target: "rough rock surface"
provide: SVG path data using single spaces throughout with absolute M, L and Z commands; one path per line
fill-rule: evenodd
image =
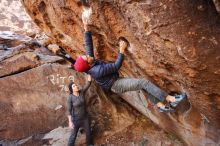
M 31 34 L 35 33 L 40 30 L 39 29 L 33 22 L 30 17 L 25 11 L 25 10 L 20 0 L 0 0 L 0 31 L 12 31 L 17 33 L 28 34 L 26 33 Z
M 182 146 L 183 144 L 179 142 L 175 136 L 175 135 L 170 134 L 170 135 L 165 134 L 164 131 L 161 130 L 156 127 L 148 120 L 144 119 L 144 117 L 139 115 L 140 117 L 136 119 L 134 123 L 131 125 L 125 128 L 121 131 L 110 136 L 106 137 L 100 137 L 97 141 L 95 145 L 103 145 L 124 146 L 140 145 L 157 146 L 166 146 L 171 145 L 178 146 Z M 44 139 L 50 139 L 49 143 L 55 146 L 67 145 L 67 142 L 69 134 L 69 129 L 67 128 L 62 128 L 60 127 L 46 134 L 43 138 Z M 85 134 L 79 134 L 76 141 L 77 145 L 85 145 L 84 140 L 85 142 Z
M 124 76 L 141 77 L 148 78 L 165 90 L 169 92 L 185 91 L 189 96 L 189 100 L 182 104 L 177 110 L 179 112 L 172 114 L 158 114 L 152 106 L 147 107 L 142 105 L 143 97 L 142 93 L 138 93 L 123 95 L 124 99 L 129 101 L 133 106 L 151 119 L 161 127 L 167 131 L 171 131 L 177 135 L 189 145 L 201 146 L 208 145 L 218 145 L 220 142 L 220 118 L 219 114 L 220 110 L 220 46 L 219 41 L 220 35 L 220 17 L 217 12 L 212 1 L 207 0 L 134 0 L 118 1 L 114 0 L 108 1 L 99 1 L 91 0 L 90 4 L 93 10 L 91 25 L 94 41 L 96 55 L 100 58 L 109 61 L 113 61 L 117 54 L 116 41 L 119 36 L 124 36 L 130 41 L 131 45 L 122 68 L 121 74 Z M 34 21 L 42 30 L 55 39 L 57 43 L 64 47 L 72 47 L 69 51 L 74 58 L 78 55 L 84 53 L 83 42 L 83 27 L 81 17 L 82 11 L 82 7 L 79 0 L 72 1 L 66 0 L 51 1 L 43 0 L 22 0 L 27 11 Z
M 8 35 L 6 39 L 0 38 L 1 42 L 9 47 L 5 50 L 0 50 L 0 118 L 0 145 L 7 146 L 22 145 L 27 146 L 50 145 L 59 146 L 66 145 L 71 130 L 67 128 L 56 128 L 61 126 L 63 127 L 67 126 L 66 101 L 68 94 L 68 90 L 67 85 L 71 79 L 83 87 L 85 80 L 84 75 L 75 72 L 68 68 L 68 64 L 61 58 L 52 54 L 46 47 L 35 42 L 30 38 L 19 40 L 20 36 L 12 35 L 17 39 L 13 41 Z M 87 93 L 87 99 L 88 111 L 92 121 L 92 128 L 95 145 L 119 145 L 123 146 L 134 145 L 143 145 L 147 144 L 150 146 L 160 145 L 169 146 L 171 145 L 180 146 L 184 145 L 174 134 L 167 133 L 133 109 L 117 95 L 107 96 L 94 82 Z M 76 142 L 77 145 L 85 145 L 85 135 L 79 133 Z M 10 44 L 8 40 L 10 38 Z

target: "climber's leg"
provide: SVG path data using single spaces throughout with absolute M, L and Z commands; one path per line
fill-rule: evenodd
M 111 90 L 116 93 L 123 93 L 129 91 L 144 90 L 149 94 L 153 96 L 150 97 L 154 98 L 157 98 L 158 100 L 156 102 L 162 101 L 163 102 L 168 95 L 167 93 L 159 88 L 155 85 L 149 81 L 145 79 L 126 78 L 125 78 L 121 78 L 116 81 L 115 82 L 112 87 Z
M 123 93 L 129 91 L 134 91 L 143 89 L 150 95 L 149 97 L 153 99 L 154 98 L 158 99 L 153 101 L 156 101 L 152 103 L 156 103 L 155 104 L 160 101 L 163 102 L 166 100 L 168 102 L 170 102 L 173 107 L 176 107 L 180 101 L 181 102 L 187 96 L 186 93 L 184 93 L 174 96 L 169 95 L 164 91 L 158 87 L 148 80 L 144 79 L 126 78 L 121 78 L 116 81 L 115 82 L 112 87 L 111 90 L 116 93 Z
M 112 87 L 111 90 L 116 93 L 123 93 L 129 91 L 133 91 L 140 90 L 144 89 L 149 95 L 149 97 L 150 101 L 157 105 L 159 113 L 160 112 L 174 112 L 175 110 L 170 107 L 165 106 L 162 102 L 165 100 L 168 95 L 167 93 L 159 88 L 155 85 L 149 81 L 145 79 L 126 78 L 121 78 L 116 81 L 115 82 Z

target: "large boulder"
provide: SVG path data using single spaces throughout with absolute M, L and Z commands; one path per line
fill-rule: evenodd
M 219 114 L 220 110 L 220 69 L 219 31 L 219 16 L 212 1 L 196 0 L 197 1 L 183 0 L 168 1 L 164 0 L 120 1 L 98 1 L 92 0 L 89 1 L 93 11 L 91 24 L 96 54 L 99 58 L 108 61 L 114 61 L 118 51 L 115 45 L 119 36 L 123 36 L 127 38 L 131 44 L 131 46 L 126 55 L 124 64 L 121 70 L 122 76 L 139 77 L 149 78 L 160 87 L 168 92 L 187 92 L 188 96 L 188 100 L 174 114 L 160 114 L 156 112 L 154 108 L 147 107 L 143 107 L 139 98 L 142 94 L 136 93 L 127 95 L 123 95 L 124 99 L 129 99 L 128 101 L 136 108 L 150 118 L 165 130 L 174 132 L 189 145 L 216 145 L 220 143 L 220 118 Z M 69 52 L 73 58 L 84 52 L 83 41 L 83 28 L 81 16 L 83 10 L 81 2 L 78 0 L 73 1 L 61 0 L 56 1 L 36 0 L 22 0 L 27 11 L 37 25 L 58 43 L 65 48 L 70 47 Z
M 59 57 L 54 55 L 44 46 L 35 40 L 23 41 L 18 39 L 14 41 L 10 38 L 10 47 L 5 50 L 0 50 L 0 110 L 0 145 L 6 146 L 23 145 L 53 145 L 55 146 L 66 145 L 70 134 L 70 129 L 66 127 L 68 124 L 66 108 L 68 93 L 68 85 L 71 79 L 82 87 L 85 85 L 85 78 L 84 74 L 78 73 L 68 68 L 69 64 Z M 179 141 L 175 135 L 171 133 L 167 133 L 156 125 L 151 121 L 138 113 L 116 94 L 109 95 L 105 93 L 93 82 L 86 95 L 87 110 L 91 118 L 93 138 L 96 145 L 135 145 L 148 143 L 153 146 L 157 145 L 172 145 L 181 146 L 184 144 Z M 76 143 L 76 145 L 85 145 L 85 134 L 79 132 Z M 4 45 L 9 40 L 0 38 Z

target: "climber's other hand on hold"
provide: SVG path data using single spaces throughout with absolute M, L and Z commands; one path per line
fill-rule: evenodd
M 120 40 L 119 45 L 120 53 L 124 54 L 124 53 L 128 46 L 127 42 L 126 42 L 122 40 Z
M 119 46 L 120 53 L 124 54 L 125 51 L 130 45 L 129 41 L 124 37 L 123 38 L 122 36 L 118 38 L 118 41 L 117 46 Z

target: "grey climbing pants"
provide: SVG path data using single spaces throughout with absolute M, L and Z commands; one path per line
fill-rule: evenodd
M 162 103 L 168 95 L 165 91 L 162 90 L 158 87 L 148 80 L 144 79 L 126 78 L 119 78 L 119 79 L 115 81 L 115 82 L 111 88 L 112 91 L 116 93 L 123 93 L 129 91 L 133 91 L 142 90 L 146 91 L 149 96 L 150 101 L 155 104 L 161 101 Z

